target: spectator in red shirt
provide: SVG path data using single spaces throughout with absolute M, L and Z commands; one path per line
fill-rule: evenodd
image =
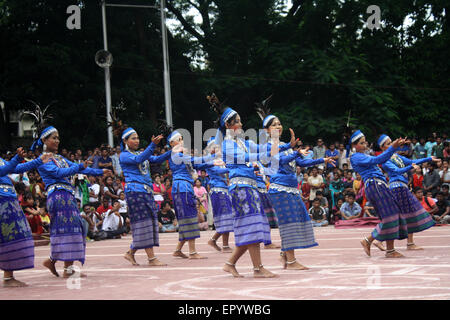
M 99 215 L 103 216 L 103 214 L 107 212 L 107 211 L 112 209 L 112 207 L 109 202 L 108 198 L 103 198 L 102 203 L 96 210 Z
M 414 193 L 416 197 L 428 213 L 432 215 L 432 216 L 436 213 L 438 212 L 438 208 L 435 202 L 432 198 L 428 197 L 424 197 L 423 190 L 422 188 L 418 188 L 414 190 Z
M 26 216 L 30 226 L 32 233 L 41 234 L 42 234 L 44 230 L 43 230 L 40 211 L 35 205 L 35 203 L 32 194 L 28 192 L 24 194 L 23 199 L 23 204 L 22 209 Z
M 416 169 L 414 174 L 413 175 L 413 187 L 414 191 L 416 188 L 423 188 L 423 179 L 424 179 L 422 170 L 420 167 Z

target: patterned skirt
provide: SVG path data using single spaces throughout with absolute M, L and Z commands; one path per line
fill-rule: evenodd
M 263 242 L 266 245 L 271 244 L 271 238 L 270 227 L 268 223 L 267 217 L 264 212 L 261 199 L 257 190 L 250 187 L 237 187 L 231 191 L 232 204 L 235 215 L 234 218 L 234 224 L 235 246 L 242 246 L 250 244 Z
M 132 236 L 132 241 L 130 248 L 134 250 L 150 248 L 155 246 L 159 246 L 159 227 L 157 215 L 157 205 L 154 200 L 153 194 L 142 192 L 125 192 L 128 209 L 128 213 L 130 220 Z
M 400 214 L 406 221 L 407 229 L 408 233 L 416 233 L 427 229 L 431 227 L 435 224 L 430 214 L 425 210 L 421 204 L 416 198 L 409 190 L 406 186 L 400 186 L 392 187 L 391 185 L 390 189 L 400 208 Z
M 196 204 L 196 200 L 193 193 L 189 192 L 179 192 L 173 194 L 173 199 L 174 207 L 178 222 L 179 228 L 179 241 L 184 241 L 199 238 L 200 234 L 198 216 Z
M 75 197 L 70 192 L 63 190 L 56 190 L 49 195 L 47 202 L 47 208 L 50 215 L 50 233 L 51 253 L 50 257 L 52 260 L 67 261 L 79 261 L 84 265 L 85 257 L 85 242 L 82 219 L 76 203 Z
M 0 269 L 7 271 L 12 271 L 26 269 L 34 267 L 34 241 L 32 237 L 32 233 L 30 227 L 17 199 L 12 197 L 0 197 L 0 223 L 1 227 L 0 240 Z
M 210 196 L 213 210 L 214 223 L 216 230 L 216 232 L 221 234 L 226 233 L 233 232 L 233 227 L 234 217 L 231 200 L 229 195 L 225 193 L 221 192 L 212 192 Z
M 393 240 L 397 239 L 401 240 L 407 238 L 408 236 L 407 224 L 405 218 L 400 214 L 401 210 L 393 194 L 385 183 L 371 179 L 366 182 L 365 188 L 366 198 L 374 207 L 377 214 L 381 221 L 372 232 L 372 237 L 380 241 Z
M 258 190 L 261 199 L 265 214 L 266 214 L 270 228 L 277 228 L 278 226 L 278 220 L 270 198 L 267 193 L 259 192 Z
M 279 192 L 270 192 L 269 195 L 275 210 L 278 220 L 280 235 L 282 243 L 281 251 L 288 251 L 298 249 L 313 247 L 318 245 L 314 236 L 313 226 L 304 204 L 299 194 L 294 194 L 281 191 Z

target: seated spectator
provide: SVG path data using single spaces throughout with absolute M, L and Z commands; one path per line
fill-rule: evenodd
M 316 194 L 316 199 L 319 199 L 320 204 L 319 205 L 325 210 L 327 218 L 329 217 L 329 206 L 327 198 L 323 196 L 323 192 L 321 191 L 317 191 Z
M 161 177 L 159 174 L 155 174 L 153 180 L 154 180 L 153 187 L 153 191 L 154 199 L 158 206 L 158 209 L 162 208 L 161 207 L 162 202 L 164 201 L 164 197 L 163 196 L 165 192 L 165 188 L 164 183 L 163 185 L 161 181 Z
M 126 233 L 124 226 L 124 222 L 119 212 L 120 208 L 120 203 L 118 200 L 114 200 L 113 207 L 106 212 L 103 217 L 102 229 L 101 230 L 107 232 L 107 239 L 118 238 L 120 239 L 120 235 Z
M 355 201 L 355 196 L 352 192 L 347 195 L 347 200 L 346 200 L 341 207 L 341 211 L 342 217 L 343 219 L 348 220 L 359 218 L 362 216 L 362 210 L 361 206 L 357 203 Z
M 103 198 L 102 203 L 102 205 L 97 208 L 96 211 L 100 216 L 103 216 L 108 210 L 112 209 L 112 208 L 108 199 L 109 198 Z
M 50 216 L 47 211 L 46 206 L 46 202 L 44 201 L 40 201 L 38 207 L 39 212 L 43 230 L 44 233 L 49 233 L 50 221 Z
M 429 168 L 429 171 L 425 174 L 423 182 L 424 190 L 426 192 L 431 191 L 434 197 L 435 196 L 439 189 L 440 181 L 440 177 L 438 171 L 436 170 L 436 166 L 433 162 L 428 164 Z
M 376 218 L 377 216 L 375 209 L 372 204 L 368 201 L 367 201 L 364 207 L 364 217 L 372 217 Z
M 305 205 L 307 210 L 309 209 L 310 205 L 309 206 L 310 192 L 311 188 L 308 182 L 308 177 L 309 177 L 308 173 L 305 172 L 303 175 L 303 179 L 300 189 L 301 187 L 301 193 L 302 201 L 303 201 Z
M 320 200 L 317 198 L 315 198 L 312 203 L 312 207 L 309 209 L 309 213 L 313 226 L 314 227 L 318 227 L 327 226 L 328 224 L 326 212 L 324 208 L 320 206 Z
M 89 204 L 94 207 L 97 208 L 100 204 L 99 198 L 100 190 L 100 185 L 99 185 L 96 177 L 94 176 L 90 176 L 88 177 L 90 184 L 88 187 L 89 195 Z
M 109 176 L 105 178 L 105 183 L 103 189 L 103 196 L 104 200 L 105 198 L 112 203 L 112 201 L 120 199 L 118 194 L 119 190 L 119 186 L 118 185 L 114 186 L 114 180 L 112 176 Z
M 200 178 L 195 181 L 194 187 L 193 187 L 196 198 L 201 202 L 201 205 L 207 213 L 208 210 L 208 193 L 205 187 L 202 186 Z
M 205 170 L 201 170 L 200 172 L 200 176 L 198 178 L 200 181 L 202 186 L 206 189 L 208 188 L 210 178 L 207 175 Z
M 448 160 L 444 160 L 442 163 L 442 168 L 439 172 L 439 176 L 441 181 L 441 184 L 450 185 L 450 175 L 449 164 Z
M 334 225 L 338 220 L 342 219 L 340 209 L 344 201 L 342 198 L 339 198 L 336 203 L 336 205 L 332 208 L 332 212 L 330 216 L 330 224 Z
M 348 189 L 349 191 L 353 191 L 353 177 L 352 172 L 351 170 L 347 170 L 345 173 L 345 177 L 342 180 L 344 185 L 344 189 Z
M 159 228 L 160 232 L 176 232 L 178 229 L 178 225 L 177 220 L 175 214 L 170 205 L 170 201 L 164 201 L 161 206 L 161 210 L 159 210 L 158 215 Z
M 449 185 L 444 184 L 444 185 L 441 186 L 441 191 L 444 195 L 445 199 L 447 199 L 449 202 L 450 200 L 449 187 L 450 189 Z
M 436 205 L 438 209 L 436 213 L 433 217 L 433 218 L 436 222 L 437 223 L 442 224 L 446 224 L 450 223 L 450 204 L 448 200 L 446 198 L 444 193 L 442 192 L 438 192 Z
M 92 218 L 91 211 L 91 206 L 88 204 L 84 204 L 82 210 L 80 213 L 84 227 L 83 232 L 84 230 L 84 237 L 86 238 L 93 239 L 95 230 L 95 224 Z
M 413 189 L 419 188 L 423 188 L 423 180 L 424 178 L 422 170 L 419 166 L 415 171 L 413 175 Z
M 357 204 L 361 204 L 363 200 L 364 192 L 364 183 L 362 182 L 362 178 L 360 174 L 358 173 L 356 173 L 356 178 L 357 179 L 353 180 L 353 191 L 355 195 L 355 201 L 359 203 Z
M 27 192 L 26 192 L 23 197 L 23 202 L 22 209 L 29 223 L 32 233 L 41 234 L 43 233 L 43 229 L 42 224 L 40 211 L 38 210 L 31 193 Z
M 423 189 L 419 188 L 418 188 L 414 190 L 414 193 L 419 202 L 421 202 L 421 203 L 423 207 L 429 214 L 433 216 L 434 215 L 438 212 L 438 209 L 433 199 L 428 197 L 425 197 L 423 193 L 424 192 Z
M 167 177 L 164 181 L 164 186 L 166 191 L 164 195 L 164 199 L 170 201 L 170 203 L 173 203 L 172 192 L 172 182 L 171 178 Z
M 200 231 L 204 231 L 208 230 L 209 226 L 206 217 L 207 212 L 203 206 L 202 206 L 200 201 L 198 199 L 197 201 L 197 207 L 198 219 L 198 223 Z
M 127 203 L 125 198 L 125 194 L 122 190 L 119 195 L 119 199 L 118 200 L 121 206 L 121 207 L 119 210 L 119 212 L 122 217 L 124 222 L 124 226 L 127 232 L 125 233 L 129 233 L 130 231 L 130 220 L 128 216 L 128 208 Z

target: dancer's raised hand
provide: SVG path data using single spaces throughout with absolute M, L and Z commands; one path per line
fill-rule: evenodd
M 165 137 L 162 135 L 157 135 L 159 136 L 154 137 L 156 136 L 152 136 L 151 140 L 152 142 L 153 143 L 157 145 L 161 142 L 160 141 Z

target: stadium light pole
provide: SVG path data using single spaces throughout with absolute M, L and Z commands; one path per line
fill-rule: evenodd
M 169 126 L 173 126 L 172 113 L 171 91 L 170 84 L 170 73 L 168 49 L 167 27 L 166 25 L 165 0 L 160 0 L 160 6 L 148 5 L 139 5 L 117 4 L 110 4 L 106 3 L 106 0 L 101 0 L 104 48 L 106 52 L 108 49 L 107 36 L 106 7 L 121 7 L 144 8 L 151 8 L 160 10 L 161 20 L 161 28 L 162 44 L 164 68 L 163 78 L 164 82 L 165 111 L 166 117 L 166 121 Z M 105 73 L 105 85 L 106 99 L 107 121 L 111 123 L 111 99 L 110 76 L 110 66 L 104 67 Z M 108 126 L 108 144 L 113 147 L 113 141 L 112 128 Z

